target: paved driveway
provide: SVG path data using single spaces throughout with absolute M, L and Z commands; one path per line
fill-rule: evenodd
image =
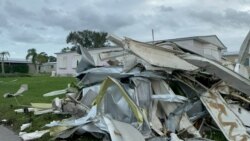
M 0 141 L 20 141 L 22 140 L 18 137 L 19 136 L 14 133 L 14 132 L 7 128 L 1 125 L 0 126 Z

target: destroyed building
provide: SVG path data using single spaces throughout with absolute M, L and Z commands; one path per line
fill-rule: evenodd
M 235 52 L 225 52 L 223 53 L 223 57 L 227 59 L 229 61 L 230 61 L 235 64 L 236 63 L 237 63 L 239 56 L 239 52 L 233 51 Z M 250 70 L 250 57 L 249 59 L 250 54 L 250 50 L 249 49 L 249 53 L 244 63 L 244 65 L 247 69 L 249 74 Z
M 250 33 L 246 38 L 241 47 L 239 60 L 236 65 L 229 62 L 221 57 L 221 52 L 225 47 L 216 36 L 193 37 L 187 40 L 172 40 L 159 41 L 152 43 L 144 43 L 128 38 L 121 38 L 111 35 L 107 38 L 118 46 L 122 47 L 122 50 L 99 52 L 99 59 L 107 62 L 108 66 L 98 66 L 86 48 L 80 47 L 81 59 L 76 69 L 78 82 L 77 84 L 71 84 L 68 88 L 44 94 L 44 97 L 62 95 L 66 96 L 63 98 L 55 98 L 51 104 L 47 103 L 32 103 L 30 107 L 34 114 L 38 115 L 46 113 L 65 114 L 69 114 L 70 118 L 65 119 L 61 121 L 52 121 L 39 131 L 29 133 L 25 132 L 20 132 L 20 137 L 24 140 L 29 140 L 38 138 L 49 132 L 53 139 L 60 138 L 65 139 L 75 134 L 84 136 L 84 133 L 90 133 L 95 137 L 102 140 L 123 141 L 129 141 L 133 140 L 140 141 L 179 141 L 183 140 L 188 141 L 205 141 L 209 140 L 205 133 L 211 129 L 221 131 L 227 140 L 234 141 L 246 141 L 250 140 L 249 130 L 250 124 L 248 119 L 249 115 L 250 93 L 250 84 L 248 73 L 244 67 L 243 63 L 246 57 L 246 50 L 249 50 L 249 45 Z M 15 111 L 22 112 L 21 108 Z M 200 46 L 204 44 L 207 48 Z
M 58 76 L 74 76 L 78 73 L 76 73 L 76 69 L 78 64 L 81 59 L 81 55 L 75 51 L 68 51 L 70 52 L 65 52 L 55 53 L 57 57 L 57 61 L 56 72 Z M 109 51 L 113 51 L 120 50 L 123 48 L 119 47 L 102 47 L 98 48 L 92 48 L 88 50 L 91 55 L 93 58 L 96 64 L 98 64 L 98 66 L 105 65 L 105 60 L 103 63 L 99 58 L 99 53 Z
M 213 60 L 217 60 L 220 61 L 222 56 L 222 53 L 226 51 L 226 47 L 216 35 L 210 35 L 206 36 L 198 36 L 182 38 L 173 39 L 163 40 L 154 41 L 154 43 L 155 45 L 165 47 L 163 46 L 168 46 L 168 44 L 173 43 L 178 46 L 184 50 L 200 55 Z

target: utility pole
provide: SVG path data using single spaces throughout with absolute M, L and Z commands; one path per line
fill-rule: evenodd
M 152 34 L 153 46 L 154 44 L 154 29 L 152 29 Z

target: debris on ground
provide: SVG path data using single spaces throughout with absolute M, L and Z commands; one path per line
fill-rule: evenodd
M 236 67 L 234 65 L 223 58 L 210 58 L 207 56 L 203 56 L 190 49 L 181 47 L 174 43 L 159 44 L 141 42 L 128 38 L 122 39 L 113 35 L 109 35 L 108 39 L 117 45 L 123 48 L 122 50 L 105 52 L 100 53 L 100 59 L 110 66 L 98 66 L 86 48 L 79 47 L 82 57 L 76 70 L 78 74 L 76 77 L 79 80 L 77 84 L 71 84 L 68 88 L 44 94 L 45 97 L 65 94 L 65 98 L 60 98 L 56 97 L 51 104 L 45 103 L 32 103 L 28 110 L 36 113 L 37 115 L 49 112 L 59 114 L 67 114 L 72 116 L 61 121 L 52 121 L 44 126 L 46 130 L 37 131 L 32 133 L 21 132 L 20 137 L 24 140 L 29 140 L 38 138 L 49 132 L 53 139 L 59 138 L 64 139 L 71 137 L 74 134 L 83 135 L 88 132 L 98 139 L 117 141 L 128 141 L 133 140 L 142 141 L 146 140 L 151 141 L 210 141 L 206 137 L 206 133 L 212 129 L 222 132 L 226 139 L 232 141 L 245 141 L 250 140 L 250 123 L 248 119 L 250 114 L 249 110 L 250 98 L 250 83 L 247 71 L 240 71 L 239 66 L 244 67 L 241 60 Z M 249 39 L 243 43 L 244 50 L 248 52 L 249 44 L 244 43 L 249 41 Z M 24 112 L 24 109 L 17 109 L 16 112 Z M 12 96 L 20 95 L 19 93 Z M 22 89 L 26 88 L 22 85 Z
M 20 131 L 23 131 L 28 128 L 33 124 L 31 123 L 24 123 L 26 124 L 22 124 L 20 128 Z
M 4 98 L 10 97 L 14 97 L 22 95 L 24 92 L 28 90 L 28 85 L 26 84 L 22 84 L 17 92 L 13 94 L 9 93 L 6 93 L 2 96 L 4 96 Z

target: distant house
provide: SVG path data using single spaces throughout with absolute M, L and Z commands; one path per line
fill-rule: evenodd
M 235 52 L 237 51 L 233 52 L 224 52 L 223 55 L 227 60 L 232 62 L 235 63 L 238 61 L 239 52 Z
M 36 69 L 35 71 L 35 66 L 33 65 L 31 61 L 28 61 L 24 59 L 19 59 L 9 58 L 5 60 L 4 59 L 5 72 L 8 73 L 35 73 Z
M 234 64 L 236 64 L 238 60 L 239 52 L 224 52 L 223 57 L 230 61 Z M 245 65 L 248 70 L 249 73 L 250 71 L 250 52 L 247 58 L 244 63 L 244 67 Z
M 154 44 L 161 46 L 162 46 L 173 43 L 175 44 L 182 49 L 190 52 L 198 54 L 210 59 L 215 60 L 220 60 L 222 56 L 222 52 L 223 52 L 227 49 L 225 46 L 216 35 L 210 35 L 208 36 L 198 36 L 181 38 L 173 39 L 162 40 L 154 41 Z
M 56 53 L 57 57 L 56 75 L 57 74 L 59 76 L 70 76 L 76 74 L 75 70 L 79 61 L 80 61 L 81 57 L 81 55 L 80 55 L 76 52 L 75 51 L 71 51 L 71 52 L 60 53 Z
M 71 52 L 67 52 L 61 53 L 63 52 L 58 53 L 54 53 L 58 56 L 57 57 L 56 74 L 59 76 L 72 76 L 76 75 L 76 70 L 78 63 L 81 59 L 81 55 L 79 54 L 75 51 L 69 51 Z M 93 58 L 96 64 L 101 66 L 106 64 L 103 64 L 103 61 L 100 60 L 99 53 L 102 52 L 107 51 L 111 51 L 122 50 L 122 48 L 118 47 L 100 47 L 102 48 L 97 48 L 89 49 L 89 52 Z
M 51 73 L 52 71 L 56 71 L 56 62 L 46 62 L 48 63 L 43 63 L 43 64 L 39 66 L 39 72 L 42 73 Z

